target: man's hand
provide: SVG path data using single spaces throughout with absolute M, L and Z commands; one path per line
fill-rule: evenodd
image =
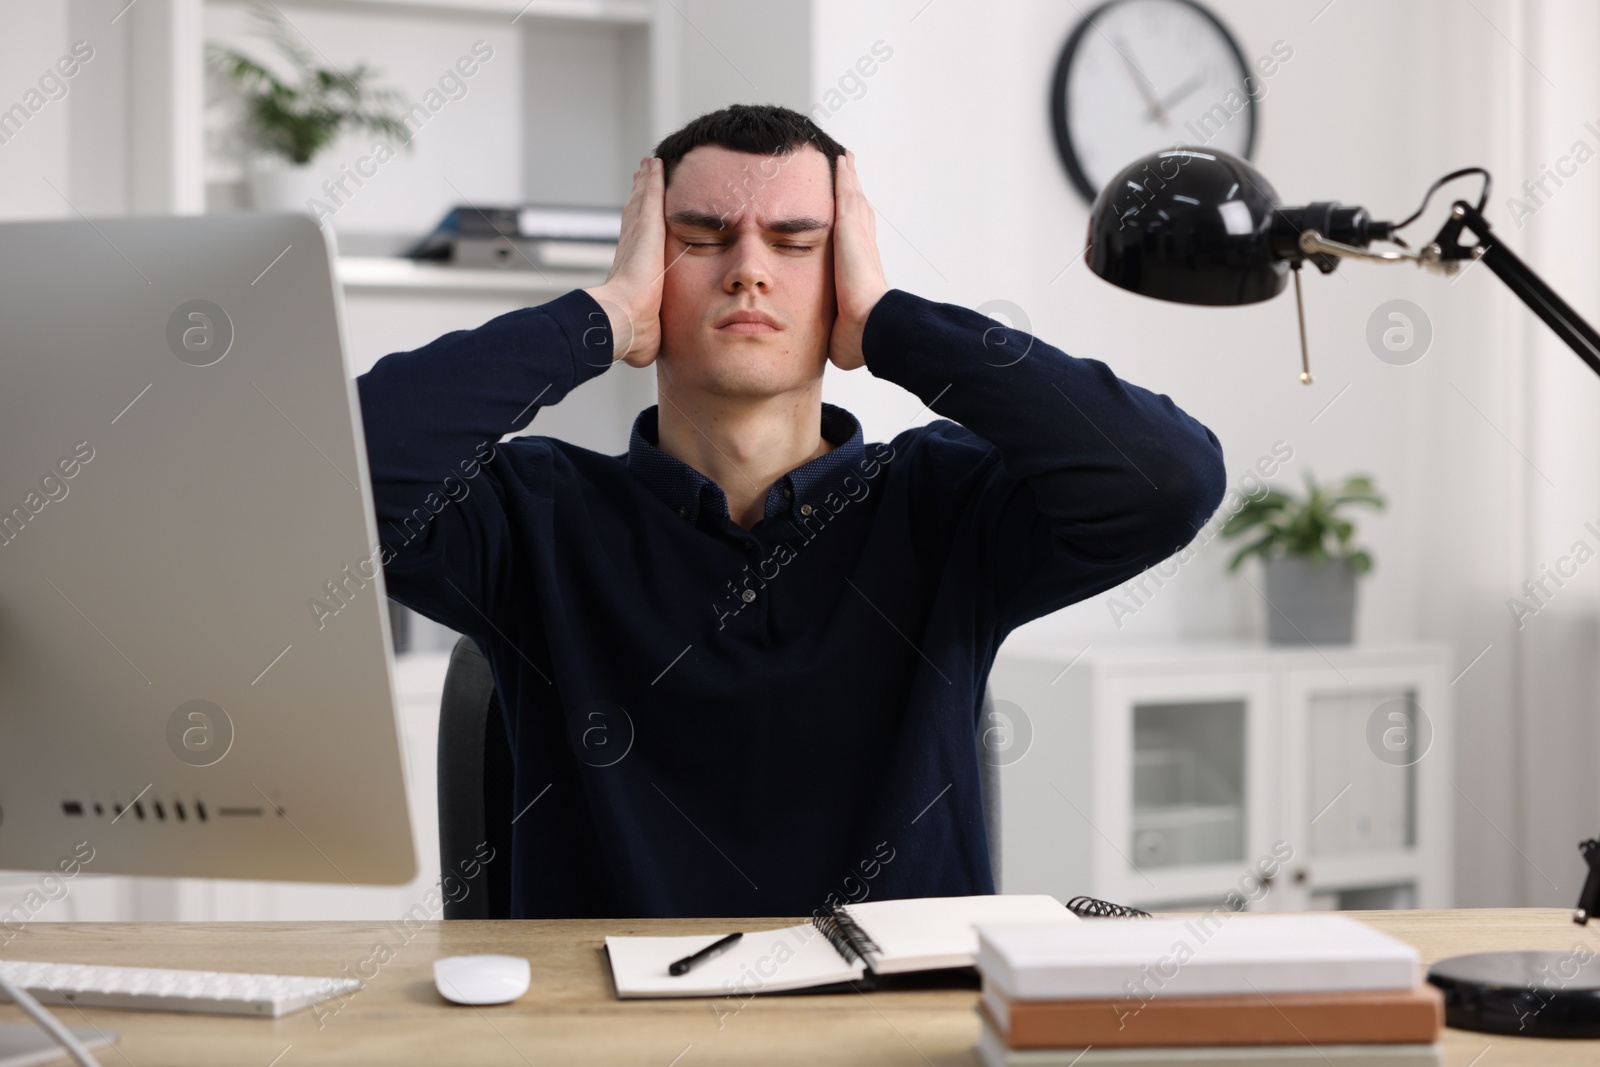
M 829 360 L 841 369 L 850 370 L 865 366 L 861 343 L 866 320 L 877 302 L 888 290 L 876 242 L 874 213 L 864 194 L 856 171 L 854 153 L 848 150 L 837 162 L 835 177 L 835 218 L 832 232 L 836 297 L 838 312 L 830 340 Z
M 624 207 L 618 247 L 607 279 L 601 286 L 585 289 L 607 313 L 612 340 L 613 356 L 641 369 L 656 360 L 661 340 L 660 313 L 665 268 L 664 163 L 659 157 L 647 157 L 634 174 L 632 190 Z

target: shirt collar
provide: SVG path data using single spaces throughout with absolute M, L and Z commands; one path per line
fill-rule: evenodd
M 625 465 L 670 508 L 692 524 L 698 523 L 702 510 L 729 518 L 726 497 L 716 483 L 685 463 L 658 448 L 658 404 L 640 411 L 633 424 Z M 768 519 L 816 502 L 843 471 L 859 466 L 864 457 L 863 431 L 857 418 L 842 408 L 825 402 L 821 404 L 821 435 L 837 447 L 778 478 L 768 490 L 763 519 Z

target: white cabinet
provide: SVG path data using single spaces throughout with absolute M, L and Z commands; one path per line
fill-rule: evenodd
M 1002 714 L 1026 724 L 1032 742 L 1002 769 L 1002 888 L 1007 892 L 1046 892 L 1063 899 L 1082 893 L 1147 908 L 1231 903 L 1257 909 L 1449 907 L 1451 717 L 1447 646 L 1425 645 L 1309 649 L 1213 644 L 1067 649 L 1007 644 L 997 659 L 989 684 Z

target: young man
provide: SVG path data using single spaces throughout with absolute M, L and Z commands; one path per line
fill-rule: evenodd
M 993 892 L 975 743 L 984 686 L 998 646 L 1014 627 L 1122 582 L 1180 549 L 1218 506 L 1225 477 L 1217 438 L 1165 398 L 973 311 L 887 288 L 854 158 L 802 115 L 780 107 L 736 106 L 700 118 L 666 139 L 636 173 L 608 281 L 382 359 L 359 382 L 389 592 L 399 601 L 479 642 L 493 669 L 515 760 L 513 907 L 516 917 L 809 915 L 832 900 Z M 636 417 L 627 453 L 610 457 L 541 435 L 498 440 L 618 361 L 657 368 L 658 403 Z M 853 415 L 819 399 L 825 364 L 861 368 L 911 391 L 943 418 L 868 446 Z

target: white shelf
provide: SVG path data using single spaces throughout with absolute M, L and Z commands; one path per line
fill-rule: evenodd
M 338 261 L 339 279 L 346 291 L 382 291 L 386 290 L 429 291 L 446 294 L 478 292 L 505 293 L 563 294 L 577 288 L 588 288 L 605 282 L 605 272 L 599 272 L 545 269 L 541 273 L 527 268 L 487 269 L 465 269 L 395 257 L 371 257 L 341 256 Z
M 542 19 L 554 19 L 648 25 L 652 17 L 651 0 L 518 0 L 295 0 L 297 6 L 407 11 L 439 11 L 453 14 L 510 16 L 518 22 Z

